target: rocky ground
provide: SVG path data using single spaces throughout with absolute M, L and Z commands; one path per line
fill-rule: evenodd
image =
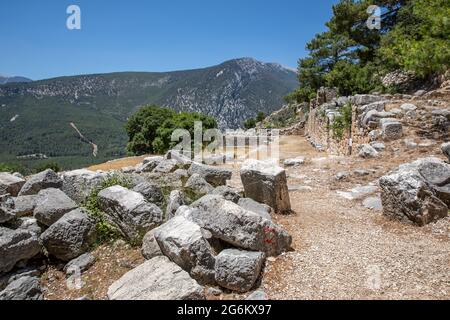
M 295 214 L 290 216 L 280 216 L 276 219 L 292 234 L 295 250 L 269 262 L 264 275 L 263 286 L 271 299 L 450 299 L 450 222 L 449 217 L 422 228 L 413 225 L 389 219 L 383 216 L 381 210 L 368 209 L 362 204 L 366 198 L 377 197 L 378 190 L 373 193 L 359 196 L 354 200 L 349 200 L 339 195 L 339 191 L 370 184 L 393 168 L 406 161 L 425 154 L 439 154 L 438 148 L 432 147 L 424 151 L 400 153 L 396 156 L 386 153 L 376 160 L 345 159 L 325 156 L 310 149 L 308 155 L 310 161 L 298 168 L 288 169 L 288 180 L 291 190 L 290 194 Z M 346 171 L 353 174 L 342 182 L 336 179 L 336 173 Z M 370 174 L 362 176 L 354 173 L 355 170 L 368 170 Z M 306 150 L 310 148 L 303 141 Z
M 305 164 L 287 168 L 289 192 L 294 214 L 285 216 L 277 215 L 274 219 L 286 228 L 293 237 L 293 250 L 278 257 L 267 260 L 261 285 L 270 299 L 450 299 L 450 219 L 447 218 L 423 227 L 385 218 L 380 208 L 370 209 L 364 206 L 364 200 L 368 198 L 379 199 L 379 190 L 359 195 L 352 201 L 338 194 L 357 187 L 369 185 L 399 165 L 425 155 L 434 155 L 444 159 L 438 144 L 413 150 L 403 147 L 403 142 L 391 142 L 379 158 L 367 159 L 331 156 L 315 150 L 303 137 L 291 136 L 282 138 L 281 153 L 284 158 L 305 157 Z M 99 262 L 82 276 L 85 285 L 80 290 L 68 289 L 65 273 L 51 267 L 42 277 L 47 299 L 72 299 L 82 297 L 104 300 L 109 285 L 143 261 L 139 250 L 126 245 L 122 247 L 102 246 L 93 252 Z M 218 295 L 210 294 L 208 299 L 242 299 L 247 295 L 224 291 Z M 234 172 L 230 185 L 239 189 L 243 187 L 238 174 L 240 165 L 230 166 Z M 336 176 L 344 172 L 350 173 L 348 177 L 338 181 Z M 130 164 L 129 159 L 123 163 Z

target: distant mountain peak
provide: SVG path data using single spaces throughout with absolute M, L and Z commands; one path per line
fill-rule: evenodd
M 243 58 L 239 58 L 232 60 L 229 61 L 231 62 L 235 62 L 239 65 L 243 67 L 245 69 L 250 69 L 265 68 L 263 67 L 276 69 L 287 72 L 291 72 L 296 73 L 297 71 L 293 68 L 286 67 L 278 63 L 274 62 L 263 62 L 251 57 L 241 57 Z

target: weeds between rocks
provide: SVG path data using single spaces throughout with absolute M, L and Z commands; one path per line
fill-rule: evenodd
M 118 228 L 114 226 L 108 221 L 106 213 L 101 210 L 99 205 L 98 198 L 98 194 L 103 190 L 110 187 L 118 185 L 127 188 L 131 187 L 131 182 L 126 178 L 118 174 L 114 174 L 103 182 L 100 186 L 93 190 L 89 196 L 86 200 L 83 206 L 89 211 L 90 215 L 94 220 L 96 224 L 97 240 L 97 245 L 99 245 L 107 243 L 111 243 L 118 239 L 122 238 L 122 234 Z

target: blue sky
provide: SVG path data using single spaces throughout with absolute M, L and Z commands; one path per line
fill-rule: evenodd
M 0 74 L 25 76 L 36 80 L 58 76 L 121 71 L 166 71 L 199 68 L 217 64 L 238 57 L 253 57 L 264 62 L 277 62 L 295 69 L 298 58 L 305 55 L 305 44 L 314 34 L 324 30 L 324 24 L 331 15 L 331 6 L 338 0 L 131 0 L 127 1 L 87 0 L 42 0 L 38 1 L 20 0 L 0 1 Z M 66 29 L 67 7 L 73 3 L 81 8 L 82 30 L 70 30 Z

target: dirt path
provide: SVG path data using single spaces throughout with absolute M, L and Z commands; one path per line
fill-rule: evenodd
M 322 153 L 316 153 L 303 138 L 296 141 L 298 149 L 303 150 L 310 159 L 318 159 L 296 169 L 288 169 L 291 202 L 296 215 L 283 217 L 277 216 L 276 220 L 287 228 L 293 237 L 293 245 L 295 250 L 269 262 L 264 275 L 263 286 L 271 299 L 450 299 L 450 219 L 443 220 L 433 225 L 422 228 L 386 219 L 381 212 L 367 209 L 361 203 L 363 199 L 351 201 L 339 196 L 336 191 L 360 185 L 364 185 L 405 161 L 404 156 L 412 160 L 410 154 L 400 154 L 397 158 L 387 153 L 383 158 L 373 161 L 330 157 Z M 369 176 L 360 177 L 356 176 L 345 182 L 336 182 L 335 175 L 337 171 L 346 170 L 351 172 L 358 168 L 374 170 Z M 429 149 L 427 154 L 433 153 Z
M 98 146 L 84 136 L 74 123 L 70 123 L 70 125 L 77 133 L 82 141 L 91 145 L 92 147 L 92 155 L 95 157 L 97 157 L 98 151 Z

